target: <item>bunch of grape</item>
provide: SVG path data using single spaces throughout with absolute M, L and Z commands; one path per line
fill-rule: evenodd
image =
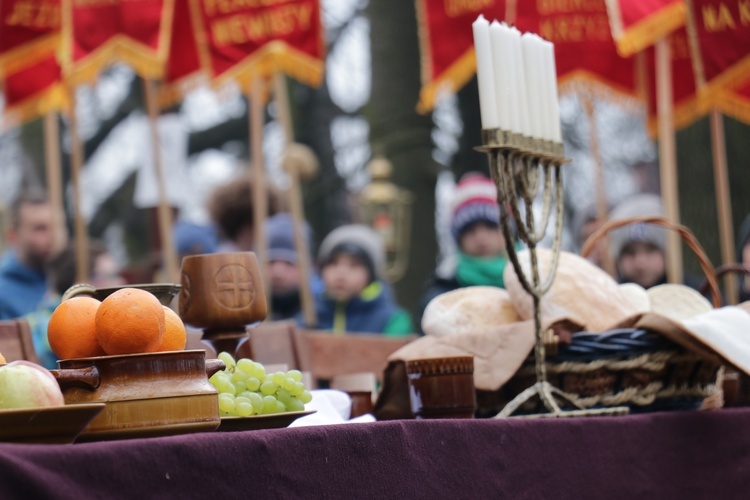
M 244 417 L 304 410 L 304 405 L 312 400 L 312 396 L 301 381 L 302 375 L 299 370 L 279 371 L 267 375 L 263 365 L 246 358 L 242 358 L 236 361 L 228 352 L 222 352 L 218 356 L 226 365 L 225 369 L 214 374 L 209 380 L 219 392 L 219 407 L 221 416 L 235 416 Z

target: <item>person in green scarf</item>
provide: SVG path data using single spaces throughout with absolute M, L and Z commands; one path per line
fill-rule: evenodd
M 456 259 L 444 267 L 438 269 L 427 283 L 416 314 L 417 324 L 421 330 L 421 318 L 425 308 L 431 300 L 440 294 L 464 287 L 473 286 L 493 286 L 504 288 L 503 272 L 508 261 L 506 250 L 506 242 L 499 224 L 499 213 L 495 183 L 478 173 L 470 173 L 463 177 L 455 188 L 452 210 L 451 231 L 458 247 Z

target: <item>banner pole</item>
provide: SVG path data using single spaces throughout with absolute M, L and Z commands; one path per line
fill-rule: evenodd
M 162 159 L 160 137 L 158 129 L 158 96 L 155 79 L 145 78 L 144 83 L 145 94 L 151 137 L 152 149 L 158 194 L 158 211 L 159 231 L 164 261 L 164 266 L 170 282 L 174 281 L 179 279 L 179 267 L 172 234 L 172 212 L 166 192 L 166 180 L 164 174 Z
M 67 234 L 63 196 L 62 176 L 59 123 L 57 114 L 49 111 L 44 117 L 45 168 L 46 172 L 48 194 L 53 213 L 54 246 L 56 252 L 62 251 L 67 244 Z
M 247 94 L 249 109 L 249 140 L 251 151 L 251 167 L 254 179 L 252 186 L 252 198 L 254 218 L 254 229 L 255 251 L 259 265 L 267 299 L 270 303 L 271 298 L 270 283 L 268 272 L 268 244 L 265 225 L 268 214 L 268 194 L 263 153 L 264 119 L 264 105 L 262 83 L 261 78 L 255 76 L 252 81 L 250 90 Z
M 596 213 L 599 224 L 603 224 L 607 222 L 609 215 L 602 161 L 598 138 L 598 128 L 596 124 L 594 104 L 592 96 L 588 93 L 583 93 L 584 106 L 587 114 L 589 125 L 589 149 L 593 163 L 596 191 Z M 600 241 L 601 243 L 600 249 L 603 269 L 612 277 L 616 277 L 616 271 L 615 264 L 609 252 L 609 239 L 606 233 Z
M 669 36 L 657 41 L 655 45 L 656 57 L 656 72 L 659 160 L 662 198 L 666 216 L 673 224 L 680 224 L 679 209 L 675 134 L 673 124 L 673 107 L 671 61 L 669 41 Z M 666 266 L 668 283 L 683 283 L 683 265 L 681 241 L 678 232 L 668 232 L 667 237 Z
M 74 203 L 74 229 L 76 264 L 76 282 L 85 284 L 89 279 L 88 234 L 86 224 L 83 218 L 81 207 L 80 173 L 83 167 L 84 155 L 84 148 L 79 134 L 78 127 L 76 99 L 76 90 L 74 86 L 69 86 L 70 118 L 71 158 L 71 175 Z
M 293 222 L 295 247 L 297 254 L 298 265 L 300 270 L 300 297 L 304 321 L 306 326 L 313 327 L 317 325 L 317 317 L 311 287 L 310 278 L 311 274 L 310 251 L 304 235 L 304 210 L 303 199 L 300 184 L 300 173 L 298 165 L 291 165 L 286 170 L 290 180 L 290 185 L 288 193 L 289 207 Z M 278 117 L 285 132 L 285 144 L 288 153 L 294 137 L 285 76 L 277 71 L 274 75 L 274 89 L 278 113 Z
M 723 117 L 720 111 L 714 108 L 709 114 L 714 171 L 714 176 L 722 260 L 722 264 L 730 264 L 735 262 L 737 258 L 734 253 L 735 244 L 733 230 L 733 221 L 731 207 L 731 192 L 729 188 L 728 172 Z M 739 298 L 738 283 L 734 276 L 727 274 L 724 279 L 726 299 L 729 305 L 734 305 L 738 303 Z

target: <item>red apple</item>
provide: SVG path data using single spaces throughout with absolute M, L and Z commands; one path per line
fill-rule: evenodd
M 0 367 L 0 409 L 12 409 L 57 406 L 64 405 L 64 399 L 60 388 L 54 376 L 47 370 L 41 366 L 27 361 L 15 361 Z

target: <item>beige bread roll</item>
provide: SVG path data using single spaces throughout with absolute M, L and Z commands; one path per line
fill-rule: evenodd
M 652 312 L 665 316 L 676 321 L 682 321 L 712 310 L 712 304 L 696 290 L 681 284 L 663 284 L 651 288 L 646 291 L 649 297 Z
M 564 320 L 570 321 L 589 331 L 597 332 L 609 329 L 641 311 L 629 302 L 615 280 L 604 271 L 593 264 L 577 255 L 567 252 L 561 252 L 557 272 L 550 290 L 542 297 L 541 304 L 542 322 L 549 323 Z M 504 270 L 504 281 L 514 306 L 522 320 L 533 319 L 533 299 L 523 288 L 511 264 Z M 543 284 L 548 275 L 552 259 L 552 251 L 548 249 L 537 249 L 540 275 L 540 280 Z M 519 260 L 529 282 L 532 282 L 529 250 L 519 251 Z
M 425 309 L 422 320 L 422 330 L 428 335 L 439 337 L 481 331 L 496 326 L 521 321 L 506 290 L 500 288 L 487 286 L 472 286 L 454 290 L 440 295 L 431 300 Z
M 646 289 L 636 283 L 623 283 L 618 287 L 630 304 L 638 310 L 638 312 L 649 312 L 651 308 L 650 300 Z

